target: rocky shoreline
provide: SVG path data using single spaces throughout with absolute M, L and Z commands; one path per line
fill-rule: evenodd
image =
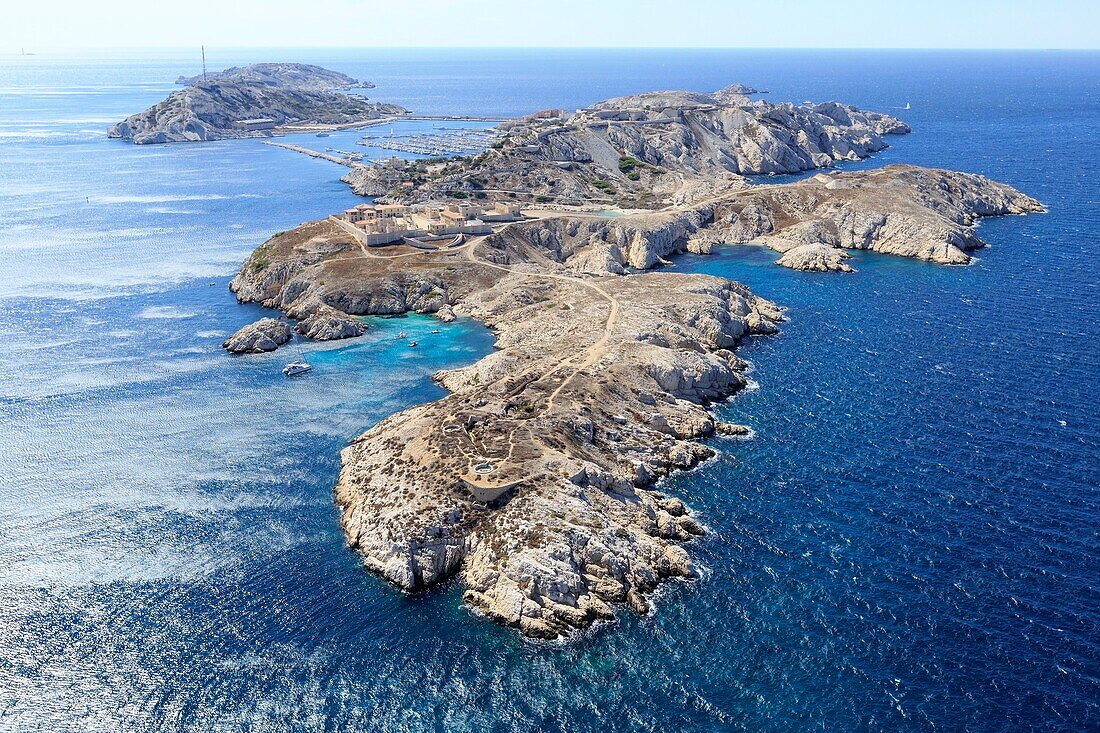
M 383 420 L 342 452 L 342 469 L 335 491 L 346 537 L 368 568 L 405 590 L 418 590 L 458 573 L 466 587 L 464 602 L 484 615 L 533 637 L 552 638 L 613 616 L 613 604 L 626 603 L 640 613 L 648 610 L 647 596 L 666 577 L 693 577 L 695 569 L 682 545 L 704 531 L 679 500 L 654 490 L 657 479 L 713 456 L 713 450 L 698 441 L 718 429 L 704 406 L 743 388 L 745 363 L 731 351 L 748 335 L 773 333 L 781 316 L 776 306 L 753 295 L 747 288 L 714 277 L 652 274 L 628 278 L 604 277 L 585 282 L 545 281 L 533 286 L 526 275 L 508 275 L 463 304 L 463 311 L 494 328 L 500 350 L 466 368 L 435 375 L 453 395 Z M 618 309 L 605 342 L 600 338 L 615 303 Z
M 289 124 L 331 126 L 352 124 L 407 113 L 403 107 L 369 101 L 364 97 L 346 92 L 350 88 L 369 86 L 337 72 L 302 64 L 259 64 L 210 73 L 205 77 L 181 78 L 187 85 L 145 111 L 131 116 L 109 128 L 108 136 L 142 144 L 203 141 L 270 136 L 281 126 Z
M 343 336 L 302 327 L 322 317 L 345 323 L 360 315 L 417 312 L 471 316 L 495 330 L 498 350 L 469 367 L 435 375 L 452 394 L 381 421 L 345 449 L 335 494 L 345 535 L 368 569 L 410 592 L 458 575 L 469 607 L 527 635 L 551 639 L 613 615 L 618 602 L 645 612 L 648 594 L 666 577 L 691 577 L 695 571 L 683 544 L 702 533 L 702 526 L 679 501 L 654 489 L 655 482 L 672 471 L 690 468 L 714 453 L 699 440 L 713 434 L 743 434 L 745 430 L 717 424 L 706 406 L 743 388 L 745 364 L 734 352 L 744 337 L 774 333 L 782 311 L 739 284 L 711 276 L 627 271 L 653 268 L 677 250 L 708 251 L 716 243 L 768 230 L 779 241 L 787 226 L 805 229 L 791 214 L 829 212 L 845 245 L 948 262 L 955 261 L 955 241 L 978 214 L 1019 213 L 1038 205 L 1008 187 L 965 175 L 900 166 L 883 172 L 836 174 L 828 182 L 810 181 L 735 194 L 685 210 L 618 217 L 566 214 L 512 224 L 457 251 L 421 251 L 398 245 L 377 256 L 360 247 L 351 233 L 331 220 L 313 222 L 274 237 L 250 256 L 231 285 L 241 302 L 257 302 L 299 319 L 298 332 L 322 338 Z M 881 209 L 865 231 L 850 225 L 871 190 Z M 956 190 L 958 196 L 928 197 L 928 191 Z M 827 192 L 861 193 L 831 202 Z
M 704 117 L 738 114 L 720 133 L 725 146 L 743 146 L 760 119 L 772 120 L 771 138 L 795 135 L 822 114 L 848 133 L 830 138 L 834 153 L 847 148 L 858 158 L 878 144 L 872 135 L 900 133 L 902 122 L 841 106 L 794 108 L 748 102 L 738 89 L 707 95 L 667 92 L 608 101 L 590 107 L 583 119 L 643 124 L 632 132 L 552 130 L 539 143 L 566 155 L 565 140 L 579 141 L 589 154 L 615 138 L 615 159 L 580 161 L 579 148 L 569 147 L 570 165 L 537 185 L 567 187 L 582 199 L 591 192 L 593 175 L 623 174 L 631 200 L 645 187 L 660 205 L 603 216 L 566 205 L 527 211 L 527 218 L 451 247 L 367 246 L 350 224 L 330 217 L 276 235 L 252 253 L 230 285 L 239 300 L 283 311 L 311 339 L 345 338 L 363 332 L 358 316 L 416 311 L 448 320 L 467 315 L 495 330 L 497 350 L 472 365 L 434 375 L 450 394 L 383 419 L 344 449 L 334 494 L 346 539 L 368 569 L 408 592 L 457 576 L 465 586 L 464 603 L 483 616 L 533 637 L 556 638 L 615 615 L 618 604 L 646 613 L 650 595 L 663 580 L 697 573 L 685 546 L 705 529 L 680 500 L 658 491 L 657 482 L 672 472 L 693 467 L 715 452 L 701 440 L 713 435 L 747 436 L 749 428 L 716 422 L 708 407 L 745 387 L 745 363 L 735 351 L 746 338 L 776 333 L 783 310 L 740 284 L 711 276 L 652 271 L 677 252 L 709 253 L 717 245 L 755 244 L 772 248 L 781 266 L 810 271 L 851 271 L 848 250 L 867 250 L 945 264 L 964 264 L 983 243 L 972 230 L 980 217 L 1043 211 L 1039 203 L 1009 186 L 975 175 L 900 165 L 866 171 L 820 174 L 792 183 L 752 186 L 739 177 L 740 161 L 727 155 L 709 157 L 685 144 L 678 159 L 650 145 L 652 130 L 695 124 Z M 499 156 L 462 163 L 456 172 L 414 183 L 405 196 L 442 195 L 471 171 L 520 186 L 548 169 L 505 146 Z M 228 341 L 253 346 L 258 327 L 247 327 Z M 828 166 L 836 157 L 824 153 L 807 164 Z M 640 110 L 638 119 L 618 120 L 624 110 Z
M 657 208 L 689 202 L 748 185 L 745 175 L 788 174 L 831 166 L 840 161 L 859 161 L 887 147 L 886 137 L 908 134 L 909 126 L 893 117 L 835 102 L 812 104 L 772 103 L 748 98 L 752 90 L 735 84 L 713 93 L 683 92 L 653 92 L 606 100 L 569 114 L 557 109 L 500 124 L 500 142 L 477 156 L 452 159 L 443 167 L 428 167 L 421 161 L 387 161 L 355 168 L 343 178 L 356 193 L 406 203 L 458 196 L 477 198 L 485 191 L 520 191 L 539 200 L 574 206 L 603 201 L 621 207 Z

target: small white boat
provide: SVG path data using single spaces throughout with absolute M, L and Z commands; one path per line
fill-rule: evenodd
M 286 364 L 282 371 L 284 375 L 289 377 L 305 373 L 311 370 L 313 366 L 306 362 L 302 353 L 300 345 L 296 343 L 297 348 L 298 358 Z
M 911 106 L 909 102 L 907 102 L 904 108 L 906 110 L 910 110 L 911 108 Z
M 440 329 L 433 329 L 431 333 L 433 334 L 437 334 L 441 333 Z
M 283 369 L 283 374 L 289 377 L 301 374 L 310 371 L 312 366 L 300 358 L 285 365 Z
M 407 336 L 406 332 L 402 331 L 401 331 L 394 337 L 398 340 L 402 340 L 406 338 L 407 338 Z
M 418 345 L 418 341 L 410 341 L 409 340 L 408 345 L 410 348 L 415 347 Z

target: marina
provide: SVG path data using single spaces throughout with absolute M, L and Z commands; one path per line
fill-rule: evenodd
M 364 136 L 357 144 L 363 146 L 413 154 L 439 157 L 475 153 L 485 150 L 500 138 L 500 132 L 495 128 L 485 129 L 453 128 L 439 127 L 436 132 L 420 133 L 394 134 L 392 127 L 389 134 Z

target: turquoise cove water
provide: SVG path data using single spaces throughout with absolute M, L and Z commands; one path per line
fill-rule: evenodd
M 226 285 L 244 256 L 273 233 L 356 203 L 335 166 L 251 141 L 143 147 L 105 139 L 106 126 L 165 97 L 178 74 L 198 72 L 198 59 L 181 53 L 0 57 L 0 667 L 0 731 L 675 731 L 1079 731 L 1100 729 L 1100 346 L 1100 190 L 1093 170 L 1100 113 L 1100 53 L 316 50 L 207 52 L 212 67 L 275 59 L 319 63 L 377 83 L 370 96 L 426 113 L 517 114 L 650 89 L 714 89 L 735 81 L 769 89 L 773 99 L 836 99 L 900 115 L 915 131 L 858 168 L 905 161 L 978 172 L 1009 182 L 1044 202 L 1049 214 L 983 221 L 979 234 L 991 244 L 970 267 L 943 267 L 871 254 L 856 255 L 853 275 L 797 273 L 773 266 L 774 253 L 748 246 L 677 258 L 672 268 L 736 278 L 789 309 L 780 335 L 747 343 L 754 387 L 717 408 L 723 418 L 752 425 L 752 440 L 716 440 L 719 458 L 667 482 L 711 530 L 689 548 L 706 573 L 660 591 L 652 617 L 623 613 L 619 623 L 563 645 L 532 644 L 463 610 L 458 584 L 408 598 L 366 572 L 343 544 L 331 495 L 342 445 L 381 418 L 443 394 L 431 372 L 469 363 L 492 350 L 492 334 L 471 320 L 444 325 L 426 316 L 373 320 L 356 341 L 303 345 L 314 371 L 291 381 L 279 374 L 285 354 L 231 358 L 218 347 L 225 336 L 264 312 L 235 302 Z M 294 137 L 289 142 L 354 150 L 355 132 Z M 420 342 L 409 350 L 398 331 Z

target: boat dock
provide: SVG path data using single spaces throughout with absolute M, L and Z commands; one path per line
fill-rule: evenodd
M 357 167 L 361 165 L 358 161 L 362 159 L 362 155 L 356 154 L 347 154 L 339 156 L 328 153 L 324 153 L 300 146 L 290 144 L 271 141 L 263 141 L 263 144 L 272 146 L 288 150 L 331 162 L 351 168 Z M 353 156 L 358 155 L 357 160 Z
M 494 129 L 439 128 L 439 132 L 378 135 L 366 135 L 356 144 L 370 147 L 408 153 L 438 157 L 474 153 L 485 150 L 499 139 L 499 132 Z
M 331 147 L 326 147 L 326 150 L 331 153 L 340 155 L 351 161 L 356 162 L 362 161 L 363 157 L 362 153 L 350 151 L 346 151 Z

